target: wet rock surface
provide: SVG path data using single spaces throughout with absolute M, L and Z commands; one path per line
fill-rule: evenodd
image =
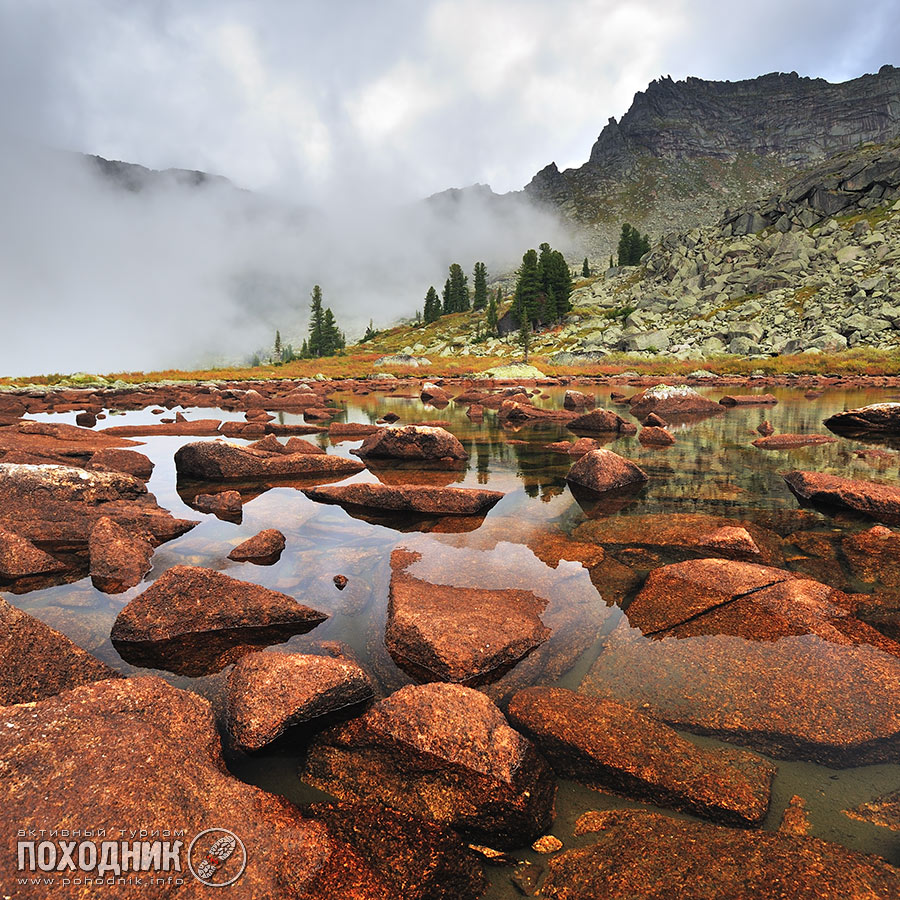
M 420 681 L 443 681 L 474 684 L 496 678 L 545 641 L 551 633 L 540 618 L 547 602 L 529 591 L 481 589 L 434 584 L 418 579 L 407 571 L 421 557 L 418 553 L 398 547 L 391 555 L 391 579 L 385 644 L 395 662 Z
M 849 434 L 863 434 L 869 432 L 873 432 L 889 434 L 900 434 L 900 402 L 886 402 L 873 404 L 858 408 L 834 414 L 824 421 L 825 426 L 836 433 Z
M 229 490 L 211 494 L 202 493 L 195 496 L 193 506 L 198 511 L 215 515 L 219 519 L 240 523 L 242 519 L 242 500 L 239 491 Z
M 598 494 L 641 485 L 648 480 L 646 473 L 634 463 L 609 450 L 603 449 L 596 449 L 588 452 L 572 465 L 566 477 L 568 483 L 586 491 Z
M 278 560 L 286 545 L 285 537 L 282 532 L 276 529 L 265 529 L 247 540 L 240 543 L 228 554 L 228 558 L 237 561 L 248 561 L 263 565 L 272 564 Z
M 176 469 L 180 477 L 211 481 L 248 481 L 256 479 L 313 476 L 345 476 L 361 471 L 364 467 L 357 461 L 329 455 L 304 452 L 290 453 L 239 446 L 222 441 L 207 441 L 184 444 L 175 454 Z
M 574 432 L 589 433 L 618 433 L 623 431 L 628 423 L 620 416 L 614 412 L 603 409 L 597 409 L 569 421 L 567 427 Z
M 711 415 L 720 413 L 724 410 L 719 404 L 705 397 L 689 386 L 673 386 L 661 384 L 641 392 L 632 399 L 630 413 L 640 421 L 644 420 L 651 412 L 665 419 L 670 420 L 686 417 Z
M 845 814 L 852 819 L 869 823 L 900 832 L 900 789 L 860 805 L 850 810 L 846 810 Z
M 27 703 L 42 699 L 90 682 L 117 677 L 117 673 L 74 643 L 67 637 L 27 613 L 12 606 L 0 597 L 0 695 L 0 705 Z
M 0 579 L 9 581 L 30 576 L 65 571 L 66 565 L 38 548 L 29 540 L 13 532 L 0 529 Z
M 388 426 L 366 437 L 360 447 L 353 451 L 359 458 L 411 459 L 436 460 L 440 459 L 463 460 L 468 458 L 468 454 L 456 437 L 443 428 L 418 425 L 408 425 L 403 427 Z
M 111 637 L 120 654 L 132 663 L 190 675 L 206 674 L 217 671 L 252 649 L 285 640 L 290 636 L 308 631 L 326 619 L 326 615 L 296 601 L 293 597 L 207 569 L 178 565 L 161 575 L 148 589 L 128 603 L 116 618 Z
M 779 758 L 803 759 L 838 768 L 892 761 L 900 749 L 900 700 L 890 686 L 900 678 L 900 659 L 868 644 L 837 644 L 811 634 L 787 636 L 775 641 L 757 641 L 726 634 L 704 634 L 680 639 L 670 636 L 659 639 L 643 639 L 625 625 L 620 625 L 605 640 L 598 658 L 582 682 L 580 692 L 636 707 L 674 727 L 714 736 Z
M 674 730 L 637 711 L 614 702 L 584 696 L 566 689 L 535 687 L 522 690 L 512 698 L 507 715 L 512 725 L 532 740 L 559 775 L 660 805 L 677 808 L 724 824 L 749 826 L 760 824 L 767 812 L 775 766 L 762 758 L 742 750 L 706 750 L 679 736 Z
M 97 589 L 110 594 L 120 593 L 140 583 L 146 573 L 150 571 L 153 547 L 147 536 L 128 531 L 110 518 L 105 517 L 98 520 L 90 534 L 89 541 L 90 573 L 92 582 Z
M 582 834 L 597 833 L 598 840 L 585 848 L 569 851 L 551 859 L 542 894 L 553 900 L 633 900 L 638 897 L 659 900 L 777 900 L 854 900 L 890 898 L 900 890 L 900 872 L 885 862 L 821 840 L 762 831 L 746 831 L 674 819 L 647 812 L 618 810 L 587 813 L 580 819 L 577 830 Z
M 900 488 L 877 482 L 847 478 L 820 473 L 796 470 L 785 474 L 784 479 L 790 489 L 800 501 L 811 505 L 852 510 L 885 523 L 900 523 Z
M 769 434 L 751 442 L 755 447 L 768 450 L 782 450 L 833 443 L 837 440 L 831 436 L 816 434 Z
M 350 661 L 328 657 L 263 651 L 249 654 L 238 661 L 229 675 L 227 703 L 228 727 L 237 747 L 244 750 L 257 750 L 275 740 L 289 728 L 341 710 L 361 704 L 372 698 L 374 690 L 368 677 L 361 667 Z
M 550 824 L 556 787 L 549 769 L 532 745 L 509 726 L 499 709 L 480 692 L 459 685 L 433 684 L 405 687 L 379 703 L 361 717 L 316 738 L 300 778 L 344 800 L 373 799 L 399 811 L 421 816 L 451 827 L 476 840 L 502 849 L 521 845 L 544 833 Z
M 303 491 L 309 498 L 318 502 L 361 507 L 389 512 L 468 516 L 483 513 L 492 507 L 505 495 L 501 492 L 477 489 L 410 485 L 392 486 L 374 483 L 360 483 L 349 485 L 316 487 Z

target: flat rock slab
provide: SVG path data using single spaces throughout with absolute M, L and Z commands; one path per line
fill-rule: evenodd
M 645 472 L 632 462 L 607 449 L 597 449 L 588 452 L 574 463 L 566 476 L 566 480 L 569 484 L 596 494 L 604 493 L 643 484 L 648 478 Z
M 452 827 L 479 842 L 503 849 L 520 846 L 544 833 L 550 825 L 556 788 L 550 769 L 529 741 L 509 726 L 499 709 L 482 693 L 456 684 L 408 685 L 377 704 L 363 716 L 319 736 L 312 745 L 300 778 L 342 800 L 376 800 L 394 809 Z
M 768 812 L 771 784 L 777 768 L 762 757 L 737 749 L 713 750 L 702 748 L 681 737 L 673 729 L 621 704 L 557 688 L 535 687 L 522 690 L 512 698 L 507 715 L 512 725 L 532 740 L 559 775 L 660 805 L 677 808 L 724 824 L 750 826 L 760 824 Z
M 364 467 L 359 461 L 324 454 L 302 453 L 287 453 L 271 450 L 263 450 L 240 446 L 223 441 L 207 441 L 184 444 L 175 454 L 176 469 L 180 477 L 211 481 L 248 481 L 270 478 L 349 475 L 361 471 Z
M 206 828 L 227 828 L 239 838 L 246 849 L 223 859 L 214 874 L 219 883 L 238 878 L 230 888 L 233 897 L 386 900 L 399 896 L 389 862 L 361 839 L 348 844 L 341 836 L 343 829 L 330 825 L 326 817 L 311 819 L 281 798 L 244 783 L 227 773 L 210 704 L 195 694 L 179 690 L 152 676 L 97 682 L 35 704 L 0 708 L 0 824 L 4 830 L 0 883 L 14 885 L 17 831 L 21 826 L 21 799 L 27 796 L 29 813 L 48 830 L 73 829 L 74 823 L 90 821 L 102 836 L 72 838 L 95 843 L 97 862 L 103 860 L 102 841 L 132 841 L 118 832 L 130 822 L 137 828 L 170 827 L 184 830 L 184 836 L 161 839 L 180 842 L 180 870 L 185 883 L 177 888 L 177 897 L 198 900 L 210 897 L 211 890 L 188 872 L 189 845 Z M 424 838 L 394 825 L 386 838 L 393 853 L 402 858 L 413 856 Z M 172 884 L 150 884 L 148 872 L 140 895 L 159 900 L 172 895 Z M 28 900 L 45 900 L 47 884 L 17 886 L 14 896 Z M 201 836 L 190 859 L 196 869 L 202 862 L 216 836 Z M 441 873 L 442 845 L 431 840 L 432 867 Z M 460 856 L 457 848 L 447 864 Z M 95 868 L 84 875 L 99 876 Z
M 827 435 L 815 434 L 772 434 L 755 440 L 751 443 L 757 448 L 768 450 L 783 450 L 811 446 L 817 446 L 836 442 L 836 438 Z
M 874 432 L 886 434 L 900 434 L 900 403 L 894 402 L 887 402 L 874 404 L 838 413 L 833 415 L 824 421 L 825 426 L 835 432 L 852 434 Z
M 766 394 L 732 395 L 727 395 L 719 399 L 719 404 L 728 407 L 758 405 L 774 405 L 778 403 L 777 399 L 774 395 L 766 393 Z
M 900 789 L 860 805 L 853 809 L 844 811 L 847 816 L 853 819 L 888 828 L 900 832 Z
M 359 665 L 351 661 L 324 656 L 270 652 L 250 653 L 237 662 L 229 677 L 227 700 L 228 726 L 237 746 L 244 750 L 257 750 L 273 741 L 291 727 L 365 702 L 373 697 L 374 689 L 367 675 Z
M 900 872 L 879 858 L 867 856 L 815 838 L 762 831 L 747 831 L 676 819 L 644 811 L 618 810 L 586 813 L 575 828 L 579 834 L 598 833 L 596 843 L 552 857 L 542 894 L 551 900 L 767 900 L 887 900 L 900 894 Z
M 219 420 L 213 419 L 185 420 L 144 424 L 113 426 L 102 429 L 99 433 L 107 436 L 128 437 L 155 436 L 213 436 L 217 435 L 223 423 Z
M 789 488 L 801 502 L 812 505 L 851 510 L 889 524 L 900 523 L 900 487 L 870 481 L 850 479 L 821 473 L 795 470 L 783 476 Z
M 468 516 L 483 513 L 495 505 L 504 496 L 503 492 L 478 489 L 422 486 L 413 484 L 394 486 L 375 483 L 360 483 L 348 485 L 317 487 L 303 490 L 307 497 L 318 502 L 354 506 L 391 512 Z
M 789 636 L 768 643 L 722 634 L 682 638 L 646 639 L 622 624 L 605 639 L 603 649 L 581 684 L 580 692 L 636 707 L 674 727 L 714 736 L 781 758 L 806 760 L 839 768 L 894 761 L 900 751 L 900 697 L 895 689 L 900 677 L 900 659 L 867 644 L 836 644 L 812 635 Z
M 228 558 L 237 561 L 247 561 L 263 565 L 272 564 L 278 560 L 286 545 L 285 535 L 277 529 L 265 529 L 254 536 L 244 541 L 238 545 L 228 554 Z
M 433 584 L 412 575 L 406 570 L 422 557 L 418 552 L 398 548 L 391 554 L 391 578 L 385 644 L 395 662 L 419 681 L 441 681 L 474 684 L 496 679 L 549 638 L 550 632 L 539 617 L 548 602 L 527 590 L 496 590 Z
M 67 466 L 0 464 L 0 528 L 18 533 L 43 549 L 87 550 L 90 535 L 99 519 L 106 517 L 128 530 L 149 535 L 155 544 L 177 537 L 194 527 L 196 522 L 173 518 L 169 512 L 159 507 L 142 481 L 125 473 L 92 471 Z
M 180 565 L 167 570 L 148 589 L 128 603 L 116 618 L 110 637 L 122 657 L 135 664 L 161 668 L 180 674 L 207 674 L 219 670 L 253 648 L 283 641 L 292 635 L 307 632 L 328 617 L 324 614 L 297 602 L 293 597 L 207 569 Z
M 463 460 L 468 458 L 468 454 L 456 437 L 443 428 L 419 425 L 409 425 L 401 427 L 391 426 L 382 428 L 377 432 L 367 436 L 360 447 L 350 452 L 362 458 L 409 459 L 424 459 L 429 460 L 442 459 Z
M 5 705 L 33 702 L 94 681 L 118 677 L 117 673 L 75 644 L 68 638 L 30 615 L 12 606 L 0 597 L 0 704 Z

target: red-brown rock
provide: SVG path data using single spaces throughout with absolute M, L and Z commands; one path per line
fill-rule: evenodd
M 759 825 L 768 812 L 771 785 L 777 768 L 762 758 L 745 751 L 704 749 L 678 735 L 674 730 L 641 713 L 611 701 L 588 697 L 560 688 L 534 687 L 518 692 L 511 700 L 507 716 L 513 726 L 532 740 L 559 775 L 659 805 L 673 807 L 729 825 Z
M 573 419 L 567 423 L 568 429 L 577 432 L 604 433 L 619 433 L 623 431 L 623 427 L 627 424 L 624 419 L 616 413 L 603 409 L 596 409 L 591 412 Z
M 202 493 L 195 496 L 193 503 L 193 507 L 201 512 L 215 515 L 219 519 L 240 523 L 242 519 L 242 500 L 239 491 L 228 490 L 212 494 Z
M 93 453 L 87 468 L 124 472 L 145 481 L 151 477 L 154 465 L 148 457 L 135 451 L 115 448 L 106 448 Z
M 645 417 L 641 423 L 645 427 L 653 427 L 666 428 L 668 423 L 662 418 L 655 413 L 651 413 Z
M 784 479 L 791 490 L 801 502 L 819 506 L 850 509 L 889 524 L 900 522 L 900 488 L 876 482 L 850 479 L 827 474 L 795 470 L 785 475 Z
M 38 548 L 30 541 L 13 532 L 0 529 L 0 580 L 12 580 L 42 574 L 64 571 L 67 566 Z
M 675 443 L 675 438 L 667 429 L 656 426 L 644 426 L 639 433 L 638 439 L 642 445 L 651 446 L 669 446 Z
M 469 458 L 467 453 L 457 438 L 443 428 L 418 425 L 409 425 L 401 427 L 386 427 L 365 438 L 361 446 L 351 452 L 362 458 L 415 459 L 444 459 L 463 460 Z
M 768 420 L 764 420 L 757 428 L 756 430 L 761 436 L 766 437 L 773 435 L 775 431 L 774 428 Z
M 237 747 L 244 750 L 257 750 L 281 736 L 288 728 L 368 701 L 374 694 L 373 686 L 363 669 L 353 662 L 332 657 L 262 651 L 244 656 L 233 668 L 228 681 L 227 710 L 228 726 Z
M 766 393 L 766 394 L 732 395 L 727 395 L 719 399 L 720 404 L 727 407 L 757 405 L 774 405 L 778 403 L 777 399 L 774 395 Z
M 900 789 L 892 792 L 862 804 L 853 809 L 843 811 L 849 818 L 888 828 L 900 832 Z
M 588 395 L 582 392 L 574 390 L 567 390 L 564 396 L 563 407 L 568 410 L 582 410 L 594 407 L 595 399 L 593 395 Z
M 723 411 L 723 406 L 703 396 L 688 386 L 672 386 L 661 384 L 640 392 L 631 401 L 631 414 L 641 421 L 652 412 L 666 419 L 716 414 Z
M 885 402 L 866 406 L 841 412 L 833 415 L 824 421 L 825 426 L 831 430 L 836 432 L 853 434 L 873 432 L 885 434 L 900 434 L 900 402 Z
M 373 799 L 399 811 L 421 816 L 462 831 L 466 836 L 502 849 L 519 846 L 545 832 L 551 822 L 555 787 L 549 768 L 528 740 L 510 728 L 499 709 L 481 692 L 455 684 L 408 685 L 374 706 L 365 715 L 319 736 L 314 742 L 300 778 L 344 800 Z
M 391 555 L 391 578 L 385 644 L 395 662 L 419 680 L 477 684 L 502 674 L 546 640 L 551 633 L 539 618 L 547 603 L 529 591 L 480 589 L 434 584 L 418 579 L 407 571 L 422 555 L 399 547 Z
M 837 439 L 830 436 L 814 434 L 771 434 L 752 441 L 753 445 L 761 449 L 772 450 L 780 450 L 834 443 Z
M 276 529 L 266 529 L 239 544 L 228 554 L 228 558 L 237 561 L 249 561 L 261 565 L 270 565 L 277 562 L 286 545 L 284 534 Z
M 760 830 L 748 831 L 683 820 L 635 809 L 585 813 L 576 824 L 576 834 L 598 833 L 596 843 L 552 857 L 541 894 L 552 900 L 743 900 L 887 900 L 900 892 L 900 871 L 877 857 L 867 856 L 827 841 Z
M 103 517 L 94 525 L 89 538 L 90 573 L 93 585 L 99 590 L 109 594 L 120 593 L 138 584 L 150 569 L 154 548 L 146 536 L 127 530 L 108 517 Z
M 572 465 L 566 477 L 568 483 L 595 493 L 601 493 L 641 484 L 648 480 L 647 475 L 634 463 L 607 449 L 596 449 L 587 453 Z
M 504 496 L 503 492 L 478 489 L 408 485 L 392 486 L 376 483 L 356 483 L 351 485 L 323 486 L 303 490 L 307 497 L 318 502 L 361 507 L 400 513 L 417 513 L 442 516 L 447 515 L 468 516 L 482 514 L 492 507 Z
M 119 677 L 112 669 L 72 642 L 69 638 L 0 598 L 0 677 L 0 705 L 27 703 L 45 698 L 93 681 Z
M 326 615 L 299 603 L 292 597 L 206 569 L 180 565 L 168 570 L 120 612 L 113 626 L 111 637 L 119 653 L 131 663 L 151 666 L 182 674 L 206 674 L 219 670 L 252 649 L 286 640 L 289 636 L 308 631 L 326 619 Z
M 866 531 L 844 535 L 842 542 L 843 553 L 854 576 L 861 581 L 871 583 L 878 583 L 891 588 L 900 587 L 900 535 L 888 528 L 878 525 Z
M 323 454 L 274 452 L 243 447 L 221 441 L 185 443 L 175 454 L 176 470 L 181 477 L 212 481 L 230 481 L 257 480 L 272 477 L 283 478 L 312 476 L 343 476 L 356 473 L 364 468 L 358 461 Z

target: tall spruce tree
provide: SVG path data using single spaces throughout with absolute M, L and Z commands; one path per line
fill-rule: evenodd
M 426 294 L 424 304 L 423 316 L 425 324 L 429 324 L 440 318 L 442 311 L 441 304 L 434 286 L 430 286 Z
M 450 311 L 454 313 L 466 311 L 470 308 L 470 301 L 469 297 L 467 277 L 458 263 L 452 263 L 449 268 L 449 285 Z
M 451 285 L 449 277 L 445 282 L 445 283 L 442 293 L 442 314 L 445 315 L 453 312 L 452 308 L 451 293 Z
M 281 360 L 283 355 L 282 344 L 281 338 L 279 330 L 276 330 L 276 334 L 274 344 L 274 360 L 277 362 Z
M 487 304 L 487 290 L 486 267 L 483 262 L 476 262 L 474 267 L 473 278 L 473 286 L 474 290 L 473 295 L 472 306 L 474 310 L 481 310 L 485 308 Z
M 642 256 L 651 249 L 648 235 L 643 235 L 628 223 L 623 223 L 617 250 L 618 266 L 633 265 L 638 265 Z
M 539 260 L 537 252 L 531 248 L 523 256 L 523 260 L 519 270 L 514 296 L 513 309 L 515 317 L 521 328 L 527 325 L 529 330 L 538 319 L 543 286 Z
M 585 257 L 583 262 L 582 271 L 582 276 L 586 278 L 591 277 L 591 271 L 587 257 Z
M 548 294 L 552 291 L 555 301 L 555 318 L 559 318 L 568 313 L 571 309 L 570 297 L 573 289 L 571 274 L 567 263 L 561 251 L 552 251 L 550 261 L 550 272 L 543 275 Z
M 324 311 L 322 303 L 322 291 L 320 285 L 315 285 L 312 292 L 310 308 L 311 314 L 309 326 L 308 353 L 310 357 L 318 357 L 323 355 L 324 335 Z

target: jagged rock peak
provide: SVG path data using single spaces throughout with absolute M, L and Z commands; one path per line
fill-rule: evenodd
M 883 142 L 900 135 L 900 69 L 886 64 L 875 74 L 868 74 L 843 83 L 830 83 L 820 78 L 807 78 L 794 73 L 772 73 L 743 81 L 710 81 L 694 77 L 676 82 L 668 76 L 652 81 L 646 90 L 636 94 L 629 110 L 619 122 L 611 118 L 592 149 L 588 165 L 608 167 L 638 156 L 674 158 L 707 156 L 733 160 L 741 152 L 772 156 L 790 165 L 806 164 L 867 141 Z

